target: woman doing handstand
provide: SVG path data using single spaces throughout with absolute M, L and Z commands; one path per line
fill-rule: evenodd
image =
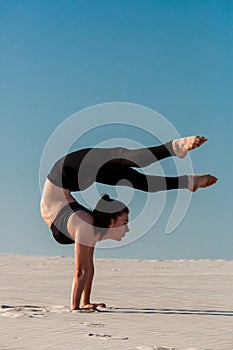
M 92 212 L 78 203 L 70 193 L 76 191 L 83 191 L 95 182 L 116 186 L 129 186 L 145 192 L 155 192 L 176 189 L 187 189 L 194 192 L 198 189 L 213 185 L 218 179 L 210 174 L 196 175 L 187 175 L 175 177 L 166 177 L 146 175 L 139 172 L 135 168 L 142 168 L 162 159 L 173 156 L 184 158 L 189 151 L 201 146 L 207 139 L 201 136 L 192 136 L 174 140 L 163 145 L 153 147 L 130 150 L 122 147 L 110 148 L 91 148 L 79 150 L 68 154 L 57 161 L 51 170 L 45 182 L 41 200 L 41 213 L 44 220 L 49 226 L 56 241 L 62 244 L 75 244 L 75 269 L 71 294 L 71 309 L 76 310 L 82 308 L 92 311 L 98 306 L 105 306 L 105 304 L 95 304 L 90 302 L 90 298 L 94 273 L 93 253 L 97 241 L 108 239 L 120 241 L 128 231 L 128 218 L 129 210 L 122 202 L 111 199 L 107 194 L 101 198 Z

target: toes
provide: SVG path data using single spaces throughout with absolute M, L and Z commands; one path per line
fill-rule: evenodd
M 218 179 L 214 176 L 211 176 L 211 184 L 215 184 L 216 183 Z
M 208 139 L 203 136 L 194 136 L 190 138 L 189 143 L 189 147 L 188 145 L 189 150 L 192 149 L 194 149 L 201 146 L 201 145 L 207 141 L 207 140 Z
M 209 177 L 207 182 L 207 186 L 209 186 L 214 185 L 217 181 L 218 179 L 214 176 L 208 174 L 208 178 Z
M 208 141 L 206 140 L 208 139 L 203 136 L 197 136 L 194 142 L 195 145 L 200 146 L 205 142 Z
M 199 139 L 201 143 L 203 143 L 207 141 L 208 139 L 207 138 L 203 136 L 199 136 Z

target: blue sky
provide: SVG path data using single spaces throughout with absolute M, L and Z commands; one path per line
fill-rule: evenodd
M 175 193 L 169 193 L 165 211 L 153 229 L 135 242 L 121 248 L 96 250 L 96 257 L 165 259 L 180 258 L 232 258 L 233 233 L 232 202 L 232 176 L 233 172 L 232 153 L 232 128 L 233 74 L 232 70 L 233 48 L 232 24 L 233 2 L 224 0 L 212 1 L 165 0 L 93 1 L 49 0 L 32 1 L 0 0 L 0 69 L 1 153 L 2 165 L 0 174 L 1 188 L 1 238 L 0 253 L 55 255 L 73 255 L 73 248 L 60 246 L 52 240 L 49 230 L 41 219 L 39 211 L 40 192 L 39 185 L 39 167 L 43 150 L 52 132 L 71 115 L 82 109 L 98 104 L 112 102 L 127 102 L 145 106 L 159 112 L 173 124 L 181 135 L 202 134 L 209 138 L 208 143 L 200 150 L 193 152 L 191 156 L 195 173 L 211 173 L 219 178 L 218 184 L 212 188 L 198 191 L 193 197 L 187 214 L 182 222 L 172 235 L 165 235 L 166 220 L 174 202 Z M 99 138 L 98 132 L 85 137 L 79 146 L 92 146 Z M 143 198 L 137 193 L 136 201 L 132 207 L 132 216 Z M 105 138 L 115 136 L 116 130 L 109 129 Z M 151 140 L 143 138 L 145 146 L 149 146 Z M 164 170 L 171 168 L 168 162 Z

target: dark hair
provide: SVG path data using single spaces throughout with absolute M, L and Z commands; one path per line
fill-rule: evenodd
M 123 202 L 116 200 L 110 198 L 109 195 L 105 194 L 103 195 L 102 195 L 95 208 L 93 211 L 94 223 L 94 229 L 96 233 L 100 233 L 102 238 L 103 237 L 110 225 L 111 219 L 116 220 L 118 216 L 122 215 L 124 213 L 129 213 L 129 209 L 128 208 Z

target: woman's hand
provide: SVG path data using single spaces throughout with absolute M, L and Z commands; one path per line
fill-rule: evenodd
M 82 312 L 80 313 L 84 312 L 82 313 L 97 312 L 98 310 L 98 309 L 93 307 L 91 308 L 92 307 L 88 308 L 80 307 L 81 308 L 77 308 L 70 311 L 75 312 Z

